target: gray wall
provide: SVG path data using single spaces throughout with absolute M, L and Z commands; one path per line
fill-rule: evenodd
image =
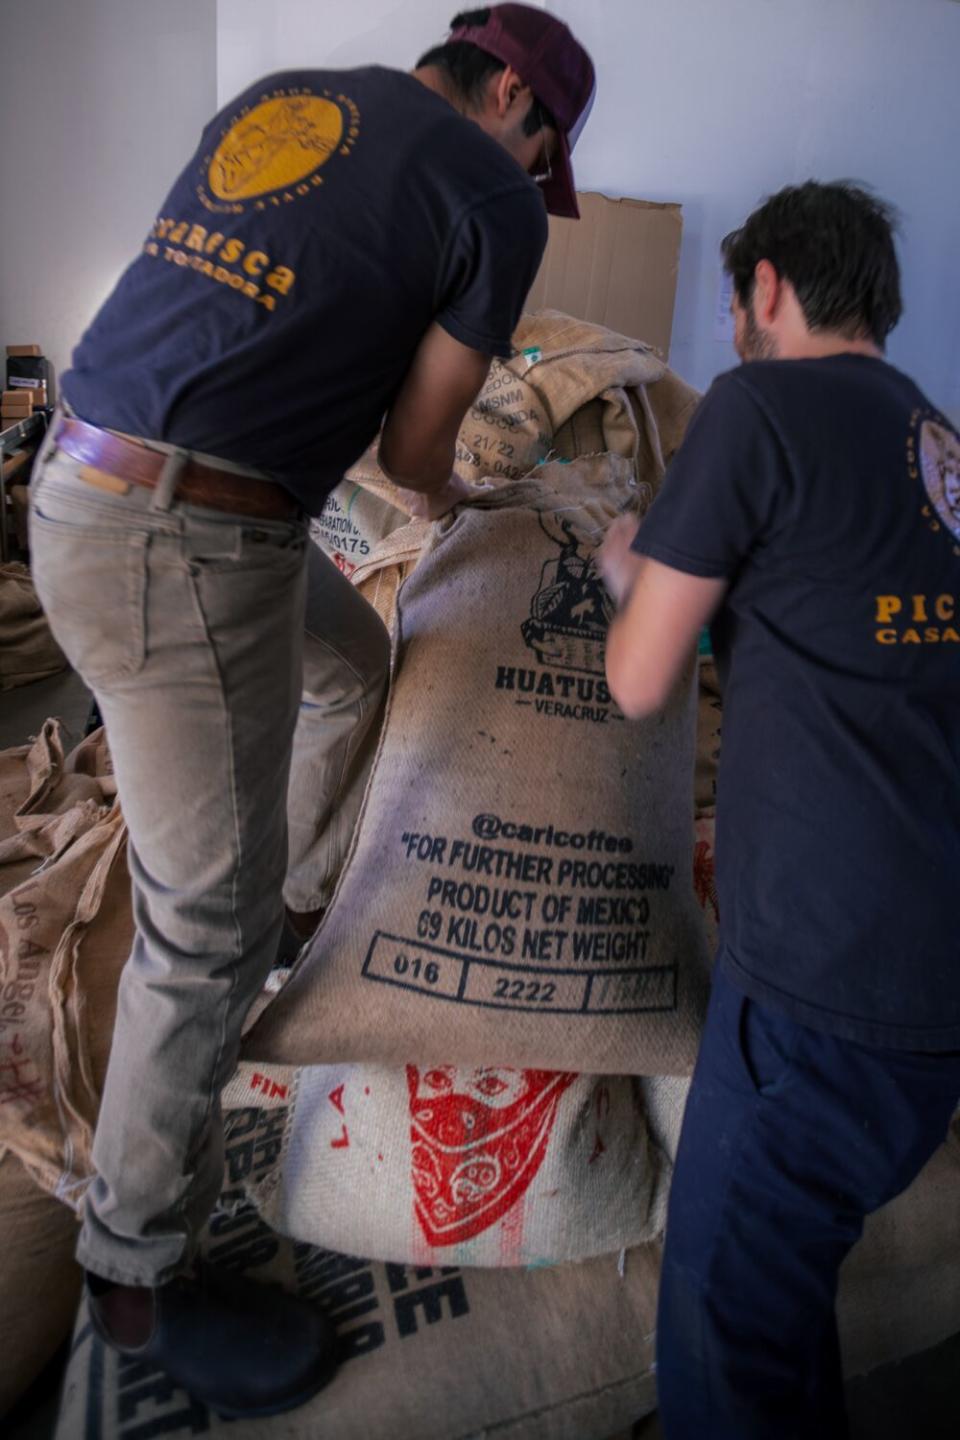
M 84 327 L 139 248 L 169 186 L 197 143 L 201 128 L 216 110 L 216 0 L 0 0 L 0 177 L 0 345 L 37 341 L 61 373 Z

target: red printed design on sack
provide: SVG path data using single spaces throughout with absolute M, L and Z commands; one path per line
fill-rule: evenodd
M 416 1216 L 429 1245 L 437 1247 L 465 1242 L 495 1225 L 525 1194 L 544 1159 L 561 1097 L 577 1077 L 574 1073 L 500 1068 L 433 1067 L 422 1072 L 416 1065 L 406 1066 L 410 1102 L 413 1176 Z
M 705 912 L 710 908 L 715 919 L 719 922 L 719 906 L 715 873 L 715 859 L 712 845 L 706 839 L 698 839 L 695 844 L 694 857 L 694 887 L 699 902 Z

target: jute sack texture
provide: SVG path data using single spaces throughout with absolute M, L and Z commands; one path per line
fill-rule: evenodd
M 0 691 L 8 690 L 54 674 L 66 668 L 67 662 L 53 636 L 43 612 L 27 566 L 15 562 L 0 565 Z
M 286 1110 L 281 1147 L 274 1163 L 247 1191 L 271 1229 L 340 1252 L 417 1265 L 512 1266 L 579 1260 L 644 1243 L 661 1235 L 671 1166 L 661 1151 L 648 1144 L 643 1098 L 636 1079 L 482 1066 L 352 1065 L 273 1069 L 243 1064 L 221 1098 L 226 1110 L 257 1104 Z
M 466 480 L 500 483 L 521 478 L 554 455 L 569 458 L 610 451 L 635 461 L 638 480 L 649 479 L 651 467 L 661 470 L 679 441 L 699 397 L 697 392 L 673 375 L 647 344 L 553 310 L 523 315 L 513 338 L 515 353 L 509 360 L 494 359 L 482 389 L 459 431 L 454 469 Z M 358 484 L 387 502 L 397 503 L 396 493 L 377 464 L 376 442 L 348 473 L 345 480 Z
M 41 1372 L 71 1331 L 82 1284 L 82 1272 L 74 1257 L 78 1222 L 72 1210 L 39 1188 L 15 1155 L 8 1153 L 0 1159 L 0 1401 L 0 1421 Z
M 377 545 L 399 527 L 407 523 L 409 517 L 405 511 L 354 482 L 345 480 L 331 491 L 320 513 L 310 524 L 310 537 L 349 579 L 359 565 L 367 560 Z
M 574 1071 L 581 1074 L 685 1073 L 693 1064 L 707 989 L 706 939 L 693 886 L 693 675 L 689 671 L 661 716 L 627 725 L 608 694 L 602 665 L 611 605 L 593 564 L 595 548 L 613 516 L 636 502 L 636 485 L 629 461 L 608 459 L 542 467 L 537 481 L 515 482 L 432 526 L 428 545 L 399 597 L 397 664 L 380 746 L 347 863 L 325 920 L 288 981 L 246 1038 L 245 1058 L 288 1064 L 362 1062 L 485 1065 Z
M 462 1270 L 451 1260 L 441 1268 L 380 1264 L 285 1240 L 272 1233 L 242 1197 L 240 1185 L 273 1163 L 284 1124 L 283 1110 L 247 1110 L 227 1116 L 227 1188 L 201 1245 L 210 1262 L 276 1281 L 313 1299 L 337 1322 L 343 1359 L 335 1379 L 315 1400 L 275 1421 L 220 1421 L 141 1361 L 119 1359 L 92 1336 L 84 1310 L 80 1311 L 57 1431 L 60 1440 L 142 1440 L 146 1431 L 179 1439 L 198 1434 L 242 1440 L 263 1440 L 276 1429 L 291 1440 L 444 1440 L 488 1434 L 512 1440 L 605 1440 L 654 1408 L 653 1341 L 659 1250 L 654 1244 L 584 1263 L 531 1269 Z
M 112 1036 L 119 974 L 130 950 L 133 928 L 125 855 L 126 831 L 115 797 L 116 789 L 102 730 L 64 757 L 59 727 L 48 721 L 34 746 L 18 762 L 26 767 L 29 792 L 6 823 L 14 828 L 0 843 L 0 1100 L 0 1144 L 18 1156 L 40 1185 L 76 1205 L 91 1173 L 91 1144 Z
M 700 655 L 698 662 L 698 691 L 697 744 L 695 768 L 695 809 L 698 816 L 711 815 L 715 812 L 722 726 L 722 696 L 715 662 L 712 656 Z
M 483 390 L 465 420 L 458 439 L 456 469 L 463 478 L 487 486 L 522 477 L 551 457 L 568 461 L 607 453 L 630 460 L 637 484 L 648 500 L 657 492 L 666 465 L 678 447 L 701 396 L 673 373 L 641 342 L 552 310 L 523 316 L 514 338 L 516 353 L 510 361 L 494 360 Z M 392 630 L 399 587 L 414 568 L 429 534 L 429 524 L 421 519 L 393 528 L 398 494 L 377 466 L 375 444 L 349 472 L 342 493 L 359 484 L 367 493 L 369 553 L 358 559 L 350 577 Z

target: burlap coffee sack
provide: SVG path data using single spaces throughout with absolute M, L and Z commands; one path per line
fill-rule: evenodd
M 45 677 L 67 668 L 67 661 L 53 637 L 41 607 L 27 567 L 15 562 L 0 565 L 0 690 L 7 690 Z
M 659 380 L 634 392 L 633 399 L 643 407 L 644 418 L 651 417 L 658 439 L 663 462 L 668 465 L 679 447 L 702 397 L 701 393 L 688 384 L 669 368 L 665 368 L 663 375 Z
M 64 813 L 87 799 L 108 807 L 116 794 L 116 784 L 103 729 L 98 730 L 65 755 L 62 728 L 58 720 L 52 718 L 45 721 L 37 737 L 29 743 L 0 753 L 0 840 L 30 827 L 38 816 L 43 823 L 52 815 Z
M 82 1285 L 82 1272 L 74 1257 L 78 1222 L 72 1210 L 42 1190 L 14 1155 L 8 1154 L 0 1160 L 0 1376 L 0 1421 L 29 1387 L 71 1332 Z
M 700 655 L 698 663 L 698 698 L 697 743 L 695 770 L 695 808 L 698 815 L 714 813 L 716 806 L 718 773 L 722 727 L 722 697 L 715 661 L 711 655 Z
M 79 1314 L 56 1435 L 58 1440 L 145 1440 L 148 1433 L 182 1440 L 198 1434 L 242 1440 L 263 1440 L 274 1432 L 292 1440 L 454 1440 L 485 1435 L 510 1440 L 605 1440 L 654 1408 L 653 1340 L 659 1249 L 652 1245 L 584 1263 L 531 1269 L 469 1270 L 378 1264 L 291 1242 L 272 1233 L 241 1196 L 240 1184 L 270 1164 L 279 1144 L 283 1113 L 248 1111 L 229 1116 L 227 1147 L 228 1189 L 201 1245 L 211 1262 L 281 1283 L 316 1301 L 337 1322 L 343 1363 L 331 1384 L 308 1404 L 273 1421 L 222 1421 L 178 1390 L 152 1366 L 119 1358 L 94 1338 L 84 1310 Z
M 643 433 L 657 422 L 655 408 L 641 403 L 633 391 L 658 385 L 669 372 L 650 347 L 603 327 L 550 310 L 523 315 L 513 338 L 515 353 L 509 360 L 493 359 L 485 384 L 464 419 L 458 435 L 454 469 L 464 480 L 500 483 L 521 478 L 556 453 L 567 459 L 571 439 L 564 429 L 582 408 L 598 400 L 601 408 L 590 417 L 599 421 L 599 436 L 591 438 L 590 449 L 578 449 L 577 454 L 612 452 L 634 460 L 638 479 L 652 481 L 663 472 L 658 448 Z M 347 480 L 360 484 L 385 503 L 402 503 L 377 464 L 375 443 L 347 474 Z M 668 422 L 679 406 L 666 395 L 659 404 Z
M 320 514 L 310 522 L 310 537 L 349 579 L 358 567 L 366 560 L 381 541 L 409 521 L 408 513 L 356 483 L 345 480 L 328 495 Z
M 863 1239 L 855 1246 L 841 1270 L 837 1305 L 845 1373 L 860 1374 L 943 1342 L 960 1331 L 960 1118 L 955 1117 L 949 1140 L 934 1155 L 909 1188 L 866 1221 Z
M 593 1077 L 501 1067 L 356 1065 L 306 1067 L 292 1072 L 243 1065 L 221 1099 L 226 1110 L 244 1103 L 288 1107 L 282 1147 L 274 1166 L 249 1193 L 270 1227 L 293 1238 L 351 1254 L 404 1263 L 476 1266 L 525 1265 L 577 1260 L 646 1242 L 661 1235 L 670 1165 L 661 1152 L 648 1147 L 643 1101 L 636 1081 L 628 1077 Z
M 620 408 L 629 409 L 628 397 L 614 392 L 654 385 L 666 375 L 666 366 L 646 344 L 603 327 L 549 309 L 522 316 L 512 340 L 517 353 L 505 365 L 529 385 L 537 397 L 553 434 L 580 408 L 605 392 L 611 392 L 603 427 L 616 427 Z
M 117 982 L 131 945 L 133 926 L 125 859 L 126 830 L 117 804 L 103 815 L 85 801 L 92 823 L 0 899 L 0 1143 L 16 1153 L 41 1184 L 74 1204 L 91 1172 L 90 1150 L 114 1019 Z M 72 815 L 52 816 L 47 824 L 59 832 Z
M 544 479 L 506 487 L 433 527 L 427 548 L 400 595 L 398 662 L 377 759 L 347 864 L 324 922 L 285 987 L 247 1037 L 247 1059 L 287 1063 L 358 1061 L 402 1065 L 414 1054 L 423 1062 L 570 1069 L 586 1074 L 683 1073 L 692 1066 L 705 999 L 707 942 L 693 887 L 692 783 L 694 726 L 692 669 L 658 718 L 627 724 L 611 700 L 604 677 L 604 644 L 612 607 L 594 568 L 593 553 L 609 519 L 637 495 L 630 465 L 547 466 L 582 493 L 553 493 Z
M 693 863 L 694 887 L 702 912 L 709 953 L 714 956 L 718 948 L 720 915 L 716 876 L 716 818 L 714 814 L 705 814 L 696 817 L 694 824 L 694 858 Z
M 0 840 L 16 831 L 14 816 L 20 808 L 38 788 L 44 777 L 51 773 L 55 763 L 54 756 L 58 749 L 62 760 L 63 750 L 59 722 L 47 719 L 36 738 L 24 744 L 0 751 Z

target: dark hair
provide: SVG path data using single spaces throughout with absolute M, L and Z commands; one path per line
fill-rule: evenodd
M 739 229 L 726 236 L 721 245 L 725 268 L 732 278 L 739 303 L 747 307 L 753 295 L 756 265 L 767 258 L 780 277 L 791 282 L 810 330 L 835 330 L 848 339 L 869 338 L 881 348 L 902 314 L 899 269 L 893 239 L 898 217 L 895 209 L 863 187 L 848 181 L 825 183 L 811 182 L 785 188 L 766 200 Z
M 469 42 L 458 41 L 435 47 L 424 54 L 417 63 L 417 67 L 434 66 L 444 70 L 451 85 L 461 99 L 472 109 L 482 103 L 486 83 L 490 76 L 505 69 L 505 63 Z M 536 134 L 542 125 L 557 130 L 557 123 L 551 112 L 535 96 L 531 107 L 524 119 L 523 132 L 529 136 Z M 486 24 L 490 15 L 490 7 L 458 13 L 450 23 L 450 31 L 463 27 L 480 27 Z

